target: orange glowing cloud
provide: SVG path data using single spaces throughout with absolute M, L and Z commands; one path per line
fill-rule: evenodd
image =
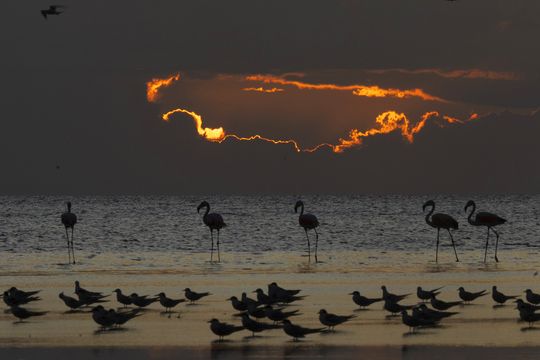
M 414 70 L 394 68 L 395 69 L 385 69 L 369 70 L 368 73 L 381 74 L 393 72 L 416 75 L 419 74 L 431 74 L 445 78 L 454 78 L 477 79 L 500 80 L 518 80 L 519 76 L 512 72 L 504 72 L 487 70 L 477 69 L 444 70 L 435 68 L 431 69 L 412 69 Z
M 262 141 L 274 144 L 285 144 L 292 145 L 296 152 L 306 152 L 313 153 L 325 147 L 330 149 L 335 153 L 341 153 L 349 148 L 361 145 L 364 139 L 371 136 L 387 134 L 396 131 L 400 131 L 401 135 L 411 144 L 414 140 L 414 136 L 422 130 L 429 118 L 439 116 L 439 112 L 434 111 L 424 113 L 419 122 L 413 125 L 405 114 L 392 111 L 387 111 L 381 114 L 376 117 L 376 127 L 363 131 L 356 129 L 349 130 L 349 135 L 347 139 L 340 138 L 337 144 L 323 143 L 317 145 L 311 148 L 301 148 L 297 140 L 289 139 L 285 140 L 279 139 L 271 139 L 258 134 L 245 137 L 234 134 L 227 134 L 222 127 L 216 128 L 204 128 L 203 123 L 202 116 L 194 112 L 185 109 L 177 108 L 163 114 L 161 118 L 165 121 L 170 121 L 170 116 L 176 113 L 184 113 L 188 115 L 193 119 L 198 135 L 209 141 L 220 143 L 228 139 L 240 141 Z M 458 122 L 463 123 L 458 119 L 447 116 L 442 117 L 450 124 Z
M 241 89 L 244 91 L 258 92 L 267 93 L 272 93 L 283 92 L 284 90 L 285 89 L 279 88 L 275 88 L 275 87 L 268 89 L 266 89 L 262 87 L 249 87 Z
M 147 100 L 150 102 L 154 102 L 157 100 L 160 88 L 170 86 L 174 82 L 180 80 L 180 76 L 177 72 L 177 74 L 171 76 L 167 78 L 154 78 L 150 80 L 150 81 L 146 83 L 147 87 Z
M 406 89 L 404 90 L 392 88 L 384 88 L 374 85 L 370 86 L 357 84 L 349 85 L 323 84 L 316 84 L 295 80 L 286 79 L 278 76 L 257 74 L 248 76 L 244 79 L 251 81 L 261 82 L 267 84 L 276 84 L 284 86 L 292 86 L 302 90 L 323 90 L 346 91 L 351 91 L 355 96 L 374 97 L 389 97 L 404 98 L 417 97 L 429 101 L 447 102 L 447 101 L 438 97 L 429 94 L 420 89 Z

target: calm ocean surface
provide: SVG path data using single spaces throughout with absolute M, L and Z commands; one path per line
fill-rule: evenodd
M 73 197 L 40 196 L 2 196 L 0 200 L 0 252 L 21 256 L 67 256 L 64 229 L 60 222 L 60 215 L 65 209 L 65 201 L 70 200 L 79 220 L 75 230 L 75 249 L 88 259 L 104 254 L 138 254 L 142 258 L 147 254 L 173 253 L 186 255 L 208 253 L 210 245 L 209 233 L 196 209 L 201 200 L 209 201 L 213 211 L 221 213 L 228 226 L 221 233 L 222 254 L 237 253 L 239 258 L 260 254 L 300 254 L 306 250 L 305 234 L 298 224 L 298 215 L 294 213 L 294 204 L 298 197 L 290 196 L 93 196 Z M 302 196 L 307 212 L 315 214 L 321 222 L 319 244 L 320 257 L 329 252 L 359 252 L 382 253 L 386 252 L 427 253 L 431 259 L 434 252 L 436 231 L 425 223 L 422 205 L 430 196 L 326 196 Z M 477 211 L 491 211 L 507 219 L 508 223 L 498 228 L 501 235 L 500 250 L 540 251 L 540 195 L 477 196 Z M 460 227 L 454 235 L 459 252 L 478 251 L 479 260 L 485 241 L 485 229 L 468 225 L 463 208 L 469 197 L 457 196 L 436 196 L 435 200 L 437 205 L 436 211 L 452 215 L 459 221 Z M 452 260 L 447 235 L 441 232 L 441 254 Z

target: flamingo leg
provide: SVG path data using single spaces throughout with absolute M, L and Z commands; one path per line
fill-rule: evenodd
M 70 244 L 68 231 L 67 227 L 65 227 L 67 243 L 68 253 L 68 264 L 71 264 L 71 259 Z
M 456 262 L 460 262 L 459 261 L 455 245 L 453 237 L 449 229 L 447 229 L 448 232 L 450 236 L 452 244 L 455 254 L 456 258 Z
M 218 258 L 218 262 L 220 262 L 220 241 L 219 239 L 220 231 L 218 228 L 217 233 L 217 244 Z
M 74 227 L 72 227 L 71 242 L 71 249 L 73 257 L 73 264 L 75 264 L 76 263 L 75 258 L 73 242 Z
M 318 260 L 317 254 L 318 246 L 318 233 L 316 229 L 317 228 L 314 228 L 315 234 L 316 232 L 316 236 L 315 253 L 315 261 L 317 264 Z
M 490 227 L 487 227 L 487 235 L 485 249 L 484 263 L 486 263 L 487 259 L 487 252 L 489 240 L 489 235 Z
M 437 228 L 437 232 L 436 249 L 436 264 L 438 261 L 438 250 L 439 246 L 440 232 L 440 228 Z
M 308 229 L 304 228 L 307 240 L 308 248 L 308 260 L 310 263 L 310 242 L 307 230 Z
M 213 235 L 213 231 L 214 230 L 210 229 L 211 235 L 211 262 L 213 262 L 213 256 L 214 246 Z
M 496 241 L 495 254 L 495 258 L 496 262 L 499 262 L 497 255 L 497 251 L 498 247 L 499 236 L 498 232 L 494 231 L 496 230 L 492 228 L 490 229 L 495 233 L 496 237 Z

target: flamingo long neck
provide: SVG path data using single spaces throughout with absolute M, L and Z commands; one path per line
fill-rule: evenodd
M 304 205 L 302 202 L 301 204 L 300 207 L 301 205 L 300 215 L 298 216 L 302 216 L 304 212 Z
M 205 217 L 209 214 L 210 210 L 210 205 L 208 204 L 205 205 L 206 209 L 206 210 L 203 216 L 204 217 Z
M 472 219 L 472 217 L 475 211 L 476 207 L 476 206 L 474 203 L 471 205 L 472 209 L 469 214 L 468 216 L 468 220 L 469 224 L 474 225 L 476 224 L 476 221 Z
M 428 213 L 425 218 L 427 224 L 431 225 L 429 226 L 434 226 L 434 225 L 431 219 L 431 215 L 432 215 L 435 209 L 435 206 L 433 205 L 431 205 L 431 209 Z

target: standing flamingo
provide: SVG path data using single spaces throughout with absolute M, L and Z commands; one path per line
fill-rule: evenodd
M 306 235 L 308 247 L 308 254 L 309 260 L 311 255 L 310 248 L 310 242 L 308 234 L 308 230 L 314 229 L 316 235 L 315 254 L 315 262 L 318 262 L 317 254 L 318 242 L 318 234 L 316 229 L 319 225 L 319 222 L 316 216 L 312 214 L 304 214 L 304 203 L 300 200 L 295 203 L 295 213 L 297 213 L 300 206 L 301 208 L 299 218 L 299 225 L 304 228 Z
M 427 224 L 437 229 L 436 257 L 436 262 L 438 262 L 438 255 L 439 239 L 440 229 L 446 229 L 451 239 L 452 245 L 453 246 L 456 258 L 456 262 L 459 262 L 455 246 L 453 237 L 449 229 L 458 229 L 458 222 L 453 218 L 449 215 L 440 213 L 433 214 L 435 207 L 435 202 L 432 200 L 428 200 L 423 206 L 423 211 L 425 211 L 426 207 L 431 207 L 431 209 L 425 218 Z
M 211 234 L 211 239 L 212 243 L 211 248 L 211 263 L 213 260 L 214 243 L 213 236 L 213 231 L 217 229 L 217 244 L 218 258 L 218 262 L 220 262 L 220 246 L 219 248 L 220 243 L 219 239 L 220 229 L 221 229 L 227 226 L 224 221 L 221 215 L 217 213 L 209 213 L 210 209 L 210 205 L 207 201 L 203 201 L 197 208 L 198 214 L 202 208 L 206 207 L 206 210 L 203 216 L 203 221 L 205 225 L 209 227 Z
M 468 216 L 468 221 L 470 225 L 477 226 L 487 226 L 487 237 L 486 241 L 485 250 L 484 263 L 486 263 L 487 255 L 488 244 L 489 240 L 490 230 L 494 232 L 496 236 L 495 259 L 498 263 L 497 250 L 498 246 L 499 234 L 495 231 L 494 227 L 503 224 L 507 221 L 497 215 L 487 212 L 481 212 L 477 213 L 474 219 L 472 218 L 474 213 L 476 209 L 476 205 L 474 201 L 469 200 L 465 206 L 464 211 L 467 212 L 468 207 L 472 207 L 472 209 Z
M 66 204 L 68 210 L 61 215 L 61 221 L 65 228 L 68 248 L 68 262 L 71 263 L 71 252 L 73 255 L 73 264 L 75 264 L 75 258 L 73 244 L 73 237 L 74 227 L 77 222 L 77 216 L 71 212 L 71 202 L 68 201 Z M 71 242 L 69 237 L 68 230 L 71 227 Z

